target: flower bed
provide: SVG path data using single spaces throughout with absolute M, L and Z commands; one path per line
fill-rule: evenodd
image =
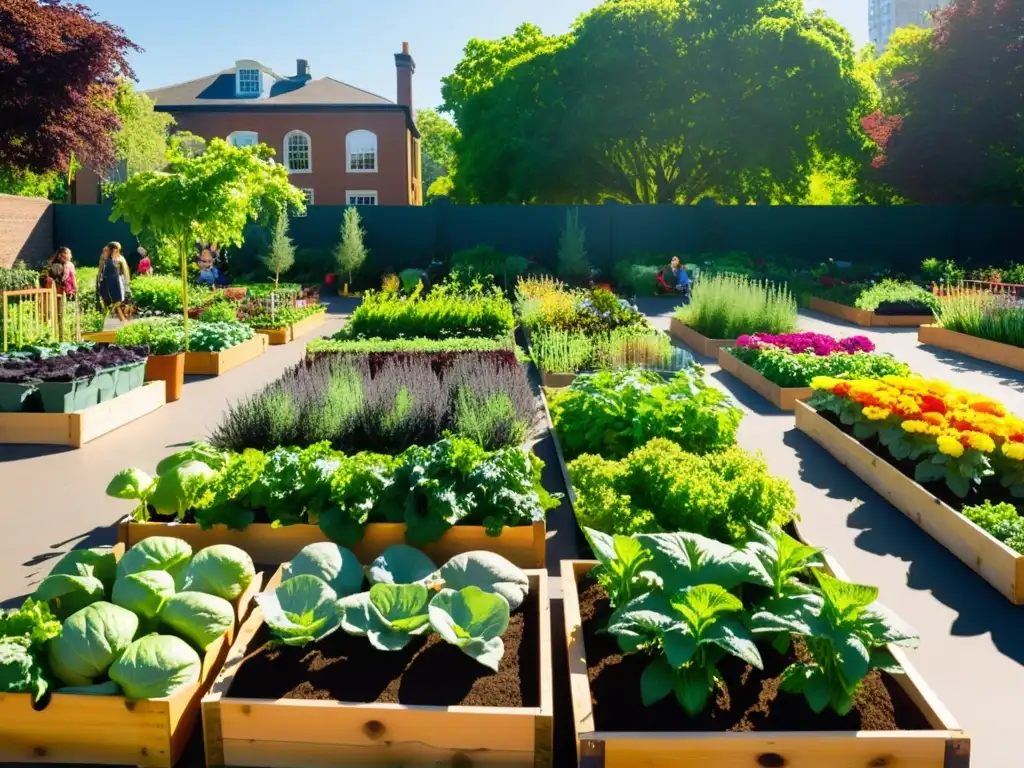
M 225 546 L 196 552 L 178 539 L 152 539 L 125 552 L 122 547 L 70 551 L 20 608 L 0 612 L 0 646 L 5 674 L 0 679 L 0 759 L 17 761 L 88 762 L 172 767 L 182 752 L 197 721 L 199 702 L 222 663 L 239 624 L 247 617 L 251 599 L 263 580 L 246 553 Z
M 414 447 L 396 457 L 363 452 L 348 457 L 320 443 L 307 449 L 279 448 L 266 454 L 253 450 L 225 454 L 200 443 L 159 463 L 155 479 L 138 469 L 124 469 L 111 482 L 108 494 L 138 502 L 131 519 L 151 532 L 160 524 L 168 536 L 201 537 L 200 529 L 217 538 L 267 547 L 267 539 L 279 539 L 289 558 L 310 541 L 331 541 L 356 549 L 365 538 L 368 550 L 401 539 L 423 547 L 436 544 L 439 552 L 474 544 L 473 549 L 493 549 L 506 546 L 532 567 L 539 554 L 543 564 L 543 536 L 538 543 L 536 524 L 543 525 L 546 510 L 557 506 L 557 500 L 544 491 L 540 478 L 543 462 L 517 446 L 489 453 L 465 438 L 450 438 L 426 447 Z M 471 529 L 468 533 L 452 532 L 453 527 Z
M 896 647 L 916 643 L 914 632 L 877 602 L 878 588 L 845 583 L 841 571 L 820 552 L 776 530 L 762 530 L 750 545 L 737 549 L 693 534 L 664 534 L 614 538 L 588 531 L 599 562 L 562 561 L 562 578 L 574 728 L 581 765 L 703 766 L 707 765 L 818 766 L 888 765 L 895 755 L 909 764 L 946 768 L 955 761 L 969 762 L 970 741 Z
M 258 394 L 232 405 L 211 438 L 218 447 L 235 450 L 250 448 L 268 450 L 280 445 L 307 446 L 323 441 L 348 452 L 370 449 L 395 454 L 411 446 L 435 443 L 447 432 L 472 438 L 482 446 L 496 448 L 521 444 L 530 434 L 536 420 L 536 404 L 525 370 L 510 351 L 489 355 L 465 354 L 454 358 L 446 368 L 435 367 L 436 361 L 421 357 L 389 357 L 377 366 L 364 356 L 349 359 L 332 356 L 300 364 Z
M 53 355 L 42 349 L 3 356 L 0 360 L 0 413 L 47 413 L 60 414 L 82 411 L 125 394 L 141 386 L 148 352 L 146 348 L 135 346 L 111 346 L 97 347 L 88 344 L 59 346 Z
M 503 765 L 547 765 L 551 757 L 553 709 L 550 625 L 546 571 L 523 571 L 490 552 L 469 552 L 439 567 L 419 551 L 397 546 L 368 565 L 369 591 L 364 591 L 364 568 L 352 554 L 329 544 L 306 549 L 283 569 L 281 586 L 258 597 L 260 604 L 232 647 L 225 671 L 203 703 L 207 759 L 210 764 L 245 764 L 272 760 L 275 765 L 302 767 L 312 764 L 328 749 L 333 760 L 359 763 L 458 764 L 469 754 L 482 754 Z M 317 671 L 327 662 L 335 673 L 326 678 Z
M 959 390 L 944 382 L 902 377 L 885 377 L 882 381 L 818 379 L 813 383 L 816 392 L 807 407 L 798 410 L 798 426 L 817 440 L 990 583 L 1015 602 L 1024 602 L 1024 525 L 1012 501 L 1024 495 L 1024 423 L 992 399 Z M 887 463 L 880 467 L 875 457 L 881 457 Z

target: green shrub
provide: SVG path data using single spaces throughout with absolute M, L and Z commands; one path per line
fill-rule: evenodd
M 952 260 L 941 261 L 935 258 L 929 258 L 922 261 L 921 268 L 922 276 L 927 280 L 935 282 L 942 282 L 948 284 L 956 284 L 962 281 L 965 276 L 965 271 Z
M 973 292 L 964 292 L 942 297 L 937 323 L 942 328 L 975 337 L 1024 348 L 1024 306 L 1019 306 L 1015 296 Z
M 149 346 L 151 355 L 157 356 L 178 354 L 184 351 L 184 331 L 182 321 L 176 318 L 162 319 L 140 320 L 122 326 L 116 333 L 115 342 L 120 346 Z
M 505 338 L 513 331 L 515 322 L 511 304 L 497 288 L 471 293 L 459 293 L 440 285 L 425 297 L 421 297 L 418 292 L 409 298 L 383 292 L 367 291 L 360 306 L 354 311 L 346 329 L 345 338 L 375 338 L 390 339 L 420 337 L 441 339 L 459 337 Z
M 820 356 L 813 353 L 795 353 L 776 347 L 735 347 L 727 351 L 777 385 L 786 388 L 808 387 L 813 378 L 819 376 L 855 379 L 876 379 L 888 375 L 906 376 L 910 374 L 910 367 L 887 354 L 859 352 L 848 354 L 843 353 Z
M 637 366 L 648 369 L 667 371 L 677 370 L 693 362 L 693 358 L 684 350 L 674 346 L 667 335 L 655 329 L 627 327 L 591 334 L 580 331 L 542 330 L 534 331 L 530 337 L 530 352 L 535 364 L 542 372 L 571 373 L 590 370 L 612 370 Z
M 678 308 L 674 316 L 683 323 L 706 337 L 714 339 L 734 339 L 744 334 L 765 333 L 785 333 L 795 330 L 797 321 L 797 305 L 787 286 L 730 275 L 714 275 L 710 277 L 701 277 L 694 285 L 690 305 Z
M 862 310 L 871 311 L 881 310 L 890 314 L 927 314 L 939 311 L 939 298 L 931 292 L 912 282 L 886 279 L 863 290 L 853 305 Z
M 0 268 L 0 291 L 7 291 L 29 289 L 39 287 L 40 279 L 40 272 L 26 269 L 16 269 Z
M 980 505 L 962 507 L 961 513 L 969 520 L 1012 549 L 1019 553 L 1024 554 L 1024 520 L 1013 505 L 1008 503 L 993 504 L 988 499 Z
M 238 318 L 238 308 L 236 304 L 222 299 L 217 299 L 205 308 L 200 315 L 200 320 L 207 322 L 235 322 Z
M 667 381 L 656 373 L 637 369 L 581 375 L 566 389 L 550 391 L 548 398 L 552 421 L 557 431 L 562 449 L 568 460 L 585 453 L 595 453 L 610 459 L 622 458 L 654 437 L 666 437 L 689 452 L 701 454 L 724 450 L 734 444 L 742 413 L 723 392 L 705 385 L 702 366 L 691 365 Z
M 182 295 L 182 286 L 180 277 L 168 275 L 146 275 L 133 277 L 130 287 L 134 304 L 141 310 L 170 314 L 179 314 L 183 312 Z M 217 291 L 202 286 L 190 285 L 188 291 L 190 309 L 203 306 L 217 295 Z
M 752 524 L 766 527 L 774 523 L 783 526 L 793 519 L 796 502 L 795 493 L 787 481 L 769 474 L 767 464 L 760 455 L 752 455 L 738 447 L 702 456 L 689 453 L 667 439 L 655 438 L 620 461 L 611 461 L 589 453 L 568 464 L 576 496 L 575 509 L 579 524 L 605 533 L 626 535 L 643 532 L 685 532 L 694 533 L 728 543 L 742 543 L 747 540 Z
M 462 250 L 452 254 L 449 260 L 450 269 L 461 271 L 480 279 L 489 278 L 501 279 L 503 277 L 506 257 L 491 245 L 478 245 L 472 248 Z

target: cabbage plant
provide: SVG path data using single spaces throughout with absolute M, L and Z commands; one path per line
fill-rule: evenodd
M 283 566 L 283 581 L 298 575 L 310 575 L 319 578 L 328 584 L 339 596 L 344 597 L 355 593 L 360 590 L 365 579 L 363 569 L 355 555 L 351 551 L 332 542 L 318 542 L 306 546 L 288 563 Z
M 189 564 L 185 574 L 185 586 L 188 590 L 210 594 L 228 600 L 236 600 L 248 588 L 255 576 L 255 568 L 251 557 L 240 548 L 226 544 L 208 546 L 196 553 Z
M 342 614 L 336 594 L 326 582 L 314 576 L 301 574 L 282 582 L 274 591 L 261 593 L 255 597 L 262 610 L 265 622 L 278 641 L 289 646 L 303 646 L 320 640 L 337 630 L 341 626 Z
M 460 590 L 443 589 L 431 600 L 428 610 L 430 625 L 447 642 L 457 647 L 469 656 L 493 671 L 497 671 L 504 652 L 502 636 L 507 629 L 510 617 L 510 603 L 502 594 L 486 592 L 475 586 L 468 586 Z
M 342 627 L 349 635 L 366 636 L 373 647 L 383 651 L 396 651 L 405 648 L 413 637 L 422 635 L 430 629 L 428 610 L 430 591 L 422 584 L 393 584 L 379 583 L 373 585 L 369 591 L 344 598 L 339 604 L 343 614 Z
M 48 644 L 48 660 L 53 673 L 67 685 L 78 686 L 92 685 L 96 679 L 105 675 L 110 666 L 134 640 L 139 626 L 139 619 L 135 614 L 126 609 L 108 602 L 97 602 L 84 608 L 71 616 L 64 622 L 61 633 Z
M 198 648 L 205 651 L 211 644 L 233 627 L 236 617 L 232 604 L 220 597 L 199 592 L 186 592 L 176 593 L 164 602 L 159 613 L 159 620 L 179 636 L 194 643 Z
M 163 536 L 155 536 L 143 540 L 129 549 L 117 564 L 117 578 L 150 570 L 160 570 L 168 572 L 179 586 L 184 583 L 185 574 L 192 558 L 192 548 L 188 543 L 178 538 Z
M 130 644 L 110 667 L 109 678 L 120 687 L 127 698 L 136 700 L 161 698 L 169 696 L 181 687 L 198 682 L 202 669 L 202 662 L 196 651 L 180 638 L 174 636 L 151 634 Z

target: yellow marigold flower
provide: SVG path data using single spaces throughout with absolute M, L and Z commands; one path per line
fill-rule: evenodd
M 941 397 L 955 391 L 951 384 L 938 380 L 929 380 L 924 384 L 929 392 L 930 393 Z
M 912 397 L 904 394 L 899 396 L 897 400 L 898 407 L 906 414 L 920 414 L 920 409 L 916 400 Z
M 810 383 L 811 388 L 818 390 L 831 390 L 838 384 L 840 380 L 833 377 L 823 376 L 815 376 Z
M 958 458 L 963 455 L 964 449 L 960 442 L 954 437 L 947 435 L 942 435 L 937 438 L 937 446 L 940 452 L 954 458 Z
M 1002 450 L 1004 455 L 1011 459 L 1019 461 L 1024 461 L 1024 444 L 1018 443 L 1008 443 L 1003 443 Z
M 941 414 L 933 412 L 928 412 L 921 414 L 921 420 L 922 420 L 934 426 L 942 428 L 946 427 L 947 423 L 946 418 Z
M 862 409 L 862 414 L 872 421 L 886 420 L 891 414 L 891 410 L 874 406 L 868 406 Z
M 995 450 L 995 444 L 991 437 L 980 432 L 968 431 L 963 431 L 960 436 L 962 444 L 966 446 L 985 453 L 990 453 Z
M 907 432 L 913 434 L 928 434 L 933 427 L 923 420 L 904 420 L 901 425 L 902 429 Z

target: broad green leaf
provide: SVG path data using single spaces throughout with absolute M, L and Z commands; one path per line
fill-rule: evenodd
M 585 537 L 591 548 L 595 556 L 601 563 L 606 564 L 617 559 L 618 556 L 615 549 L 614 536 L 584 526 L 583 530 Z
M 39 584 L 32 596 L 34 600 L 46 602 L 57 619 L 63 620 L 84 608 L 105 599 L 106 589 L 103 583 L 99 579 L 89 576 L 75 576 L 64 574 L 50 574 Z
M 325 582 L 311 575 L 298 575 L 284 582 L 273 591 L 257 594 L 256 600 L 263 612 L 265 622 L 276 637 L 285 645 L 300 646 L 317 641 L 337 630 L 341 626 L 342 614 L 336 594 Z
M 947 468 L 945 475 L 947 487 L 959 498 L 964 498 L 968 495 L 970 488 L 970 480 L 958 473 L 954 472 Z
M 833 709 L 838 715 L 843 716 L 849 713 L 853 706 L 853 696 L 850 692 L 840 689 L 834 689 L 829 703 Z
M 415 548 L 401 543 L 389 547 L 371 563 L 367 575 L 371 584 L 381 583 L 394 584 L 410 584 L 429 578 L 437 571 L 437 567 L 426 554 Z
M 65 574 L 77 576 L 88 576 L 93 577 L 103 582 L 108 591 L 112 588 L 116 577 L 117 560 L 111 547 L 95 547 L 95 548 L 72 550 L 62 557 L 50 572 L 52 574 Z
M 926 460 L 918 463 L 915 468 L 914 477 L 915 481 L 922 484 L 939 481 L 946 475 L 946 470 L 945 466 L 935 464 L 930 461 Z
M 870 655 L 868 650 L 860 639 L 853 632 L 833 635 L 833 641 L 838 657 L 838 668 L 846 684 L 846 689 L 852 693 L 867 674 L 870 668 Z
M 802 689 L 809 706 L 814 713 L 821 714 L 830 703 L 832 695 L 832 690 L 823 672 L 817 667 L 809 667 L 806 679 L 803 684 Z
M 697 650 L 697 641 L 685 626 L 680 625 L 663 631 L 661 635 L 662 647 L 666 660 L 671 667 L 677 669 L 690 662 Z
M 691 717 L 695 717 L 705 710 L 714 690 L 714 680 L 709 670 L 695 667 L 686 667 L 675 672 L 675 682 L 674 689 L 677 699 L 685 712 Z
M 484 591 L 501 595 L 508 601 L 511 610 L 517 610 L 529 592 L 529 580 L 525 572 L 500 555 L 484 551 L 475 551 L 458 555 L 449 560 L 440 570 L 440 576 L 446 588 L 460 590 L 473 585 Z
M 870 660 L 870 667 L 873 669 L 879 669 L 890 674 L 903 674 L 904 670 L 902 666 L 888 649 L 882 648 L 872 650 Z
M 497 671 L 504 649 L 503 642 L 498 653 L 498 646 L 493 640 L 500 640 L 508 625 L 510 613 L 508 601 L 500 595 L 489 593 L 472 586 L 458 591 L 444 588 L 433 597 L 428 608 L 431 626 L 448 642 L 458 647 L 485 666 Z
M 160 612 L 160 620 L 178 635 L 192 642 L 200 648 L 204 650 L 233 627 L 236 619 L 235 612 L 231 604 L 223 598 L 217 596 L 199 592 L 181 592 L 168 598 L 164 603 Z
M 151 492 L 155 483 L 154 479 L 140 469 L 134 468 L 125 468 L 116 473 L 108 484 L 105 493 L 109 496 L 120 499 L 131 500 L 142 500 Z
M 132 643 L 110 667 L 109 674 L 111 680 L 120 686 L 127 698 L 136 700 L 157 699 L 169 696 L 181 688 L 198 682 L 202 669 L 202 661 L 197 652 L 183 640 L 174 636 L 151 634 Z
M 919 639 L 917 632 L 901 618 L 882 604 L 876 601 L 867 608 L 862 615 L 864 626 L 871 635 L 876 645 L 895 644 L 907 647 L 915 647 Z
M 111 602 L 132 611 L 144 619 L 153 619 L 158 615 L 166 599 L 174 595 L 176 590 L 173 577 L 165 571 L 154 570 L 126 575 L 116 580 L 112 593 Z
M 751 556 L 727 544 L 692 533 L 671 533 L 667 534 L 640 534 L 636 538 L 652 556 L 651 569 L 661 577 L 664 591 L 672 595 L 686 588 L 702 584 L 716 584 L 728 590 L 747 582 L 756 583 L 755 568 L 751 561 Z
M 671 599 L 672 607 L 686 616 L 692 628 L 696 627 L 725 613 L 743 611 L 743 605 L 741 600 L 717 584 L 702 584 L 682 591 Z
M 877 600 L 878 594 L 878 587 L 863 585 L 842 581 L 820 570 L 814 572 L 824 597 L 840 617 L 844 620 L 848 620 L 856 616 L 866 607 Z
M 607 631 L 618 639 L 619 644 L 624 652 L 630 652 L 651 641 L 665 631 L 679 624 L 679 618 L 667 597 L 660 593 L 649 593 L 631 601 L 614 612 L 608 622 Z
M 723 616 L 719 618 L 702 632 L 700 638 L 702 643 L 707 642 L 713 643 L 729 653 L 740 658 L 757 669 L 763 669 L 762 660 L 749 630 L 737 619 Z
M 780 690 L 789 693 L 803 693 L 814 672 L 814 668 L 807 664 L 801 663 L 794 663 L 785 669 L 780 676 L 779 681 Z
M 70 616 L 65 622 L 61 634 L 50 642 L 47 647 L 49 661 L 52 670 L 64 684 L 79 686 L 90 685 L 105 674 L 110 666 L 133 641 L 138 630 L 139 620 L 135 614 L 121 607 L 105 602 L 96 602 Z
M 187 567 L 192 557 L 192 547 L 181 539 L 165 536 L 155 536 L 143 540 L 129 549 L 117 564 L 117 577 L 152 570 L 163 570 L 169 572 L 175 579 L 176 584 L 182 587 Z
M 640 679 L 642 703 L 648 707 L 657 703 L 672 693 L 675 682 L 675 677 L 672 668 L 663 657 L 657 656 L 645 667 Z
M 829 623 L 820 617 L 824 602 L 821 596 L 809 593 L 785 596 L 781 598 L 770 599 L 761 605 L 748 619 L 748 624 L 754 634 L 777 633 L 782 632 L 808 636 L 820 636 L 828 633 L 831 629 Z
M 427 606 L 431 596 L 428 590 L 423 584 L 385 584 L 379 583 L 373 585 L 368 593 L 370 603 L 389 627 L 410 631 L 428 623 Z
M 235 546 L 227 544 L 218 544 L 204 548 L 195 554 L 186 570 L 185 579 L 185 588 L 190 591 L 201 592 L 234 601 L 243 594 L 255 577 L 255 568 L 251 557 L 243 550 Z
M 318 542 L 306 546 L 288 563 L 284 564 L 283 579 L 287 580 L 301 574 L 316 576 L 327 583 L 341 598 L 359 592 L 365 579 L 363 570 L 356 556 L 350 550 L 330 542 Z

